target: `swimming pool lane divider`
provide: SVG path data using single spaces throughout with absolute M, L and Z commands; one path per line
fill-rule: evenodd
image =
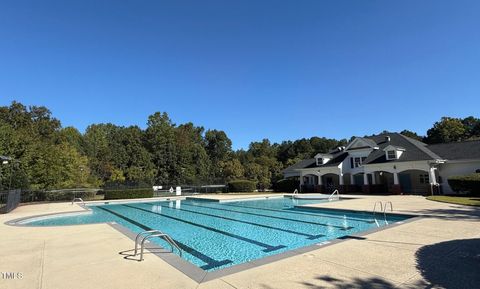
M 254 209 L 258 209 L 277 212 L 287 213 L 291 214 L 304 215 L 317 216 L 315 217 L 321 216 L 325 216 L 331 218 L 340 219 L 344 219 L 344 217 L 339 217 L 322 214 L 307 213 L 305 212 L 291 211 L 291 209 L 287 210 L 283 210 L 268 208 L 259 207 L 243 206 L 239 205 L 225 204 L 225 206 L 238 207 L 243 208 Z M 358 221 L 368 223 L 375 223 L 373 222 L 374 221 L 355 218 L 347 218 L 350 220 Z M 310 208 L 298 208 L 301 210 L 307 210 Z M 317 208 L 313 208 L 314 211 Z
M 337 228 L 337 229 L 346 231 L 347 230 L 353 229 L 355 227 L 348 226 L 346 227 L 334 225 L 330 225 L 322 223 L 308 221 L 275 216 L 266 215 L 257 213 L 248 212 L 235 210 L 219 208 L 207 206 L 200 205 L 182 204 L 182 206 L 190 206 L 206 208 L 217 210 L 226 211 L 244 214 L 259 216 L 269 218 L 278 219 L 303 223 L 316 225 L 324 227 L 328 227 Z M 262 208 L 258 208 L 256 209 L 260 209 Z
M 177 240 L 172 238 L 178 245 L 182 250 L 199 259 L 207 265 L 199 267 L 205 270 L 213 269 L 214 268 L 229 264 L 234 262 L 231 260 L 227 259 L 220 261 L 214 259 L 192 248 Z M 97 208 L 105 211 L 126 221 L 146 231 L 153 230 L 155 229 L 138 222 L 118 213 L 100 206 L 97 207 Z
M 265 248 L 261 251 L 266 252 L 270 252 L 278 250 L 287 247 L 284 245 L 280 245 L 274 246 L 255 240 L 245 237 L 228 232 L 224 231 L 211 227 L 192 222 L 171 216 L 157 212 L 153 212 L 149 210 L 125 204 L 121 206 L 123 206 L 153 214 L 161 216 L 181 222 L 194 226 L 209 230 L 217 233 L 237 239 L 243 241 Z
M 297 235 L 306 236 L 308 240 L 312 240 L 320 238 L 326 236 L 322 234 L 314 235 L 305 233 L 291 230 L 287 229 L 280 228 L 272 226 L 260 224 L 242 220 L 240 220 L 232 218 L 220 216 L 212 214 L 195 211 L 189 210 L 182 208 L 171 208 L 171 207 L 158 204 L 150 203 L 144 203 L 146 204 L 154 206 L 160 206 L 160 207 L 172 210 L 178 210 L 201 215 L 208 216 L 225 220 L 256 226 L 274 230 L 276 230 L 280 231 Z

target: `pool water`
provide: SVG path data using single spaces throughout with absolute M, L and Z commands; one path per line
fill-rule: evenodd
M 86 224 L 92 223 L 115 222 L 124 226 L 136 233 L 154 229 L 167 233 L 175 240 L 182 249 L 182 258 L 207 271 L 212 271 L 294 249 L 338 238 L 404 220 L 409 217 L 396 215 L 384 217 L 377 215 L 376 221 L 371 213 L 358 213 L 343 211 L 298 208 L 294 206 L 323 202 L 319 200 L 296 200 L 288 198 L 271 198 L 244 201 L 226 202 L 216 202 L 198 201 L 189 199 L 172 201 L 94 205 L 90 206 L 92 213 L 56 217 L 42 218 L 31 221 L 27 225 L 42 226 Z M 152 241 L 165 248 L 171 247 L 162 240 L 155 237 Z

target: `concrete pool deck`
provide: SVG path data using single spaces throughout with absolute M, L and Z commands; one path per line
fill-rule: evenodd
M 418 196 L 365 196 L 351 195 L 348 200 L 310 205 L 308 207 L 371 211 L 375 201 L 392 201 L 395 213 L 423 215 L 420 219 L 384 230 L 353 238 L 311 251 L 201 283 L 197 283 L 161 259 L 151 254 L 146 254 L 145 261 L 141 262 L 125 259 L 118 253 L 133 248 L 132 240 L 109 225 L 103 224 L 56 227 L 39 227 L 9 226 L 4 223 L 14 219 L 43 214 L 83 210 L 80 206 L 67 203 L 40 204 L 21 206 L 9 214 L 0 215 L 0 288 L 127 288 L 213 288 L 217 289 L 228 288 L 411 288 L 480 288 L 480 283 L 471 270 L 477 270 L 480 262 L 480 208 L 434 202 Z M 255 198 L 261 195 L 210 195 L 201 197 L 222 199 L 239 198 Z M 23 278 L 6 278 L 5 272 L 21 273 Z

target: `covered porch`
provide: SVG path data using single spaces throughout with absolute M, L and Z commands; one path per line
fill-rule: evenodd
M 326 169 L 325 168 L 313 170 L 301 170 L 299 179 L 300 181 L 300 192 L 305 193 L 330 193 L 337 189 L 340 193 L 356 192 L 362 192 L 362 185 L 356 185 L 354 181 L 351 180 L 350 174 L 343 174 L 338 167 Z
M 363 180 L 363 192 L 369 194 L 383 194 L 387 193 L 394 194 L 418 194 L 422 195 L 429 194 L 438 194 L 440 189 L 438 172 L 436 165 L 426 162 L 413 162 L 403 164 L 402 163 L 378 165 L 367 165 L 364 167 Z

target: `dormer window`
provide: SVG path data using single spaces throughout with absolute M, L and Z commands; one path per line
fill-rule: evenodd
M 388 160 L 394 160 L 399 159 L 401 155 L 405 152 L 405 149 L 402 147 L 391 145 L 389 145 L 383 149 L 385 152 L 387 161 Z
M 330 154 L 324 154 L 320 153 L 315 156 L 316 161 L 316 165 L 319 166 L 326 164 L 328 162 L 332 159 L 332 155 Z
M 390 160 L 395 159 L 397 158 L 396 153 L 396 151 L 394 150 L 390 150 L 388 151 L 387 152 L 387 159 Z

